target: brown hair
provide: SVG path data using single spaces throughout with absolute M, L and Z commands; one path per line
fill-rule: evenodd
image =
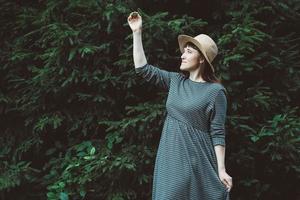
M 208 82 L 219 83 L 221 83 L 221 80 L 217 77 L 216 77 L 215 73 L 214 73 L 209 65 L 209 64 L 202 53 L 196 45 L 195 45 L 191 42 L 187 42 L 184 47 L 188 46 L 198 51 L 201 57 L 203 57 L 205 60 L 204 67 L 201 67 L 200 72 L 203 79 Z M 189 72 L 183 71 L 181 71 L 181 74 L 185 76 L 185 78 L 188 78 L 189 76 Z

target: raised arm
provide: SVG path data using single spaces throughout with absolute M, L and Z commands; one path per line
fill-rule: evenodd
M 142 42 L 142 17 L 136 12 L 131 12 L 128 18 L 128 22 L 133 33 L 133 56 L 135 68 L 136 73 L 147 81 L 166 90 L 168 90 L 170 85 L 171 80 L 171 76 L 175 75 L 177 73 L 175 72 L 170 72 L 166 70 L 161 69 L 158 67 L 148 64 L 145 55 Z
M 144 51 L 142 41 L 142 19 L 140 15 L 136 12 L 131 12 L 128 18 L 128 22 L 133 33 L 133 56 L 135 68 L 141 67 L 148 63 L 147 62 Z

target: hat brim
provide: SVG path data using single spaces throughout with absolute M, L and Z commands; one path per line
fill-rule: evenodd
M 202 53 L 206 60 L 209 64 L 213 72 L 215 72 L 214 68 L 212 64 L 209 60 L 201 44 L 197 40 L 190 36 L 186 35 L 179 35 L 178 37 L 178 41 L 181 53 L 184 53 L 184 47 L 187 42 L 190 42 L 196 45 Z

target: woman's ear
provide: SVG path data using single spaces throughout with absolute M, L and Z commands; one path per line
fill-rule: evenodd
M 205 58 L 201 56 L 199 58 L 199 63 L 202 64 L 205 62 Z

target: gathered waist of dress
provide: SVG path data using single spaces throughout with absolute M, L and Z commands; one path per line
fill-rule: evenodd
M 197 130 L 198 131 L 205 133 L 207 133 L 210 131 L 208 130 L 203 130 L 203 128 L 199 127 L 195 127 L 195 126 L 183 120 L 178 119 L 175 117 L 169 114 L 167 114 L 166 117 L 168 117 L 174 120 L 178 121 L 178 122 L 190 127 Z

